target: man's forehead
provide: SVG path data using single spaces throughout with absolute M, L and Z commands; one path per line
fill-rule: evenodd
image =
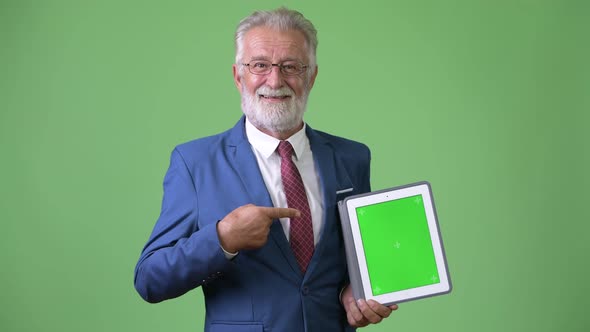
M 268 51 L 275 51 L 291 53 L 296 53 L 292 55 L 295 55 L 305 56 L 307 52 L 307 44 L 302 32 L 295 30 L 278 30 L 267 27 L 254 27 L 245 34 L 244 43 L 245 51 L 251 56 L 256 56 L 256 53 L 262 53 Z

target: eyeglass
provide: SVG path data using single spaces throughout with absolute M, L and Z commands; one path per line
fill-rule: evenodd
M 276 66 L 279 68 L 281 73 L 286 76 L 294 76 L 299 75 L 305 71 L 309 66 L 296 61 L 284 61 L 280 63 L 272 63 L 271 61 L 261 60 L 257 60 L 249 63 L 242 63 L 242 65 L 247 66 L 252 74 L 257 75 L 266 75 L 272 72 L 272 67 Z

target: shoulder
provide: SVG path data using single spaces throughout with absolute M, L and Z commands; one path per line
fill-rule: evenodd
M 370 159 L 371 152 L 369 148 L 366 144 L 346 138 L 338 136 L 321 131 L 317 130 L 313 130 L 314 134 L 322 140 L 331 146 L 334 151 L 342 158 L 347 159 Z
M 228 153 L 228 149 L 233 145 L 235 146 L 235 127 L 221 133 L 196 139 L 176 145 L 172 154 L 180 157 L 187 163 L 197 163 L 200 161 L 204 161 L 216 159 Z
M 216 150 L 220 145 L 224 145 L 227 140 L 229 130 L 224 132 L 213 135 L 199 138 L 179 144 L 175 147 L 176 150 L 187 153 L 188 152 L 193 151 Z
M 218 153 L 223 152 L 229 148 L 227 147 L 234 147 L 247 141 L 244 126 L 245 119 L 243 115 L 234 126 L 223 132 L 217 134 L 196 139 L 177 145 L 174 151 L 189 155 L 196 153 L 200 155 L 204 153 Z

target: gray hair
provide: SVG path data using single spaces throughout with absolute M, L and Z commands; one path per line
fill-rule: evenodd
M 316 51 L 318 43 L 317 36 L 317 31 L 311 22 L 303 16 L 300 12 L 283 7 L 270 11 L 256 11 L 249 16 L 241 20 L 237 27 L 235 35 L 236 57 L 236 64 L 239 64 L 242 59 L 243 51 L 243 43 L 245 34 L 252 28 L 264 26 L 272 28 L 281 31 L 293 30 L 300 31 L 304 36 L 309 52 L 309 64 L 311 68 L 315 68 L 316 64 Z

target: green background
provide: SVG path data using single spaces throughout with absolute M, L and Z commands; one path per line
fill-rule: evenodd
M 372 182 L 374 190 L 428 179 L 432 186 L 454 287 L 452 294 L 402 304 L 390 319 L 365 331 L 587 331 L 590 326 L 589 305 L 590 217 L 588 212 L 590 96 L 590 4 L 586 1 L 304 1 L 33 1 L 0 0 L 0 213 L 0 331 L 199 331 L 203 327 L 204 311 L 201 290 L 154 306 L 143 302 L 133 288 L 133 267 L 160 211 L 162 180 L 175 144 L 228 129 L 240 118 L 239 95 L 231 78 L 234 28 L 240 19 L 256 9 L 271 9 L 283 4 L 302 11 L 319 29 L 319 73 L 305 117 L 312 127 L 367 143 L 373 151 Z
M 356 212 L 370 283 L 373 295 L 377 295 L 429 285 L 439 281 L 439 276 L 431 237 L 423 201 L 422 194 L 356 208 Z

